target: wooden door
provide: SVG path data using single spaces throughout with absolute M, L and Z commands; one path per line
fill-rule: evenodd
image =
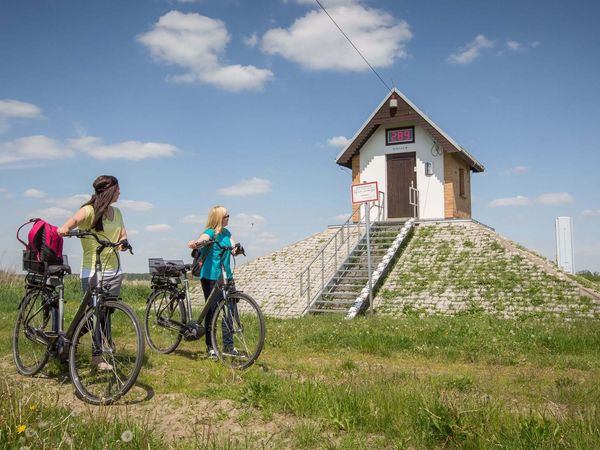
M 415 152 L 387 155 L 387 192 L 388 218 L 398 218 L 413 217 L 414 213 L 414 209 L 409 200 L 409 188 L 412 182 L 416 189 L 416 174 L 415 170 L 416 162 L 416 156 Z

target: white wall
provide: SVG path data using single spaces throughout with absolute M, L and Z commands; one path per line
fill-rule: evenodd
M 436 156 L 432 153 L 433 140 L 427 132 L 420 127 L 415 126 L 415 143 L 385 146 L 385 129 L 405 125 L 389 125 L 380 127 L 363 146 L 360 151 L 360 180 L 368 182 L 377 181 L 379 190 L 384 192 L 387 204 L 387 169 L 386 155 L 399 153 L 416 152 L 416 177 L 420 198 L 419 217 L 425 219 L 437 219 L 444 218 L 444 176 L 443 155 L 440 148 L 440 155 Z M 433 162 L 433 175 L 425 176 L 425 162 Z M 388 208 L 386 203 L 386 218 Z

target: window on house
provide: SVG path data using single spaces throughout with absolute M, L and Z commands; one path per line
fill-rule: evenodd
M 463 168 L 459 168 L 459 195 L 462 197 L 466 197 L 465 188 L 465 172 Z

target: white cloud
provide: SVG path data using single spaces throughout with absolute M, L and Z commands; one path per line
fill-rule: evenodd
M 327 140 L 327 144 L 330 146 L 341 148 L 345 148 L 349 143 L 349 139 L 344 136 L 336 136 Z
M 147 158 L 166 157 L 172 156 L 180 150 L 175 146 L 168 144 L 149 142 L 127 141 L 109 145 L 103 143 L 102 139 L 90 136 L 69 140 L 67 144 L 60 143 L 55 140 L 42 135 L 36 135 L 0 143 L 0 165 L 29 160 L 53 160 L 71 158 L 82 152 L 98 160 L 115 159 L 140 160 Z
M 48 195 L 44 192 L 34 188 L 30 188 L 23 192 L 23 196 L 29 198 L 38 198 L 36 199 L 44 198 Z
M 329 8 L 337 6 L 344 6 L 355 5 L 361 2 L 358 0 L 321 0 L 321 2 L 325 8 L 329 9 Z M 317 8 L 318 6 L 314 0 L 296 0 L 296 3 L 311 6 Z
M 79 208 L 88 201 L 90 200 L 91 196 L 88 194 L 77 194 L 70 197 L 63 198 L 49 199 L 48 198 L 47 202 L 53 204 L 58 207 L 63 208 L 70 209 Z
M 536 202 L 541 204 L 548 205 L 559 205 L 571 203 L 575 202 L 575 199 L 569 194 L 565 192 L 559 193 L 545 193 L 541 195 L 536 198 Z
M 524 166 L 516 166 L 511 168 L 510 168 L 502 172 L 503 175 L 520 175 L 524 174 L 528 172 L 528 168 Z
M 30 213 L 30 217 L 39 217 L 43 219 L 66 219 L 72 215 L 72 211 L 63 208 L 55 207 L 49 207 L 51 208 L 41 209 L 37 210 Z
M 521 50 L 524 48 L 522 43 L 516 42 L 518 41 L 509 40 L 506 44 L 509 49 L 512 50 Z
M 136 229 L 127 229 L 127 235 L 130 236 L 139 235 L 140 232 Z
M 322 10 L 313 10 L 297 20 L 287 29 L 277 28 L 267 31 L 262 38 L 262 50 L 268 54 L 279 55 L 308 69 L 313 70 L 365 71 L 370 69 L 346 39 Z M 406 44 L 413 36 L 409 26 L 405 21 L 398 20 L 384 11 L 365 7 L 354 2 L 343 1 L 330 2 L 329 13 L 350 38 L 373 67 L 388 67 L 394 64 L 397 59 L 407 58 Z
M 253 214 L 239 213 L 232 217 L 230 223 L 229 228 L 235 231 L 235 235 L 244 236 L 251 236 L 256 234 L 261 231 L 266 222 L 265 218 L 262 216 L 257 214 Z
M 74 151 L 61 145 L 53 139 L 40 135 L 35 135 L 14 140 L 8 142 L 0 143 L 0 165 L 27 160 L 45 160 L 69 158 L 74 156 Z
M 343 214 L 339 214 L 333 217 L 334 220 L 338 222 L 345 222 L 350 218 L 351 214 L 347 213 L 341 213 Z
M 149 225 L 145 227 L 145 230 L 149 232 L 167 232 L 171 230 L 172 228 L 170 225 L 166 224 L 152 224 L 154 225 Z
M 530 48 L 535 48 L 541 45 L 542 44 L 538 41 L 534 41 L 529 44 L 523 43 L 513 40 L 508 40 L 506 43 L 506 47 L 510 50 L 515 51 L 519 51 L 526 50 Z
M 482 50 L 493 47 L 494 43 L 481 34 L 472 41 L 463 47 L 459 48 L 458 52 L 452 54 L 447 58 L 447 62 L 458 64 L 468 64 L 480 56 Z
M 256 33 L 253 33 L 251 36 L 247 37 L 244 38 L 243 41 L 246 46 L 253 48 L 257 45 L 258 41 L 258 37 Z
M 280 240 L 278 237 L 271 233 L 267 232 L 261 232 L 254 236 L 253 242 L 260 244 L 274 244 L 279 242 Z
M 273 74 L 270 70 L 257 68 L 251 65 L 247 66 L 237 65 L 224 65 L 220 60 L 230 39 L 224 22 L 194 13 L 185 14 L 178 11 L 171 11 L 160 18 L 151 31 L 138 35 L 136 39 L 149 49 L 155 61 L 178 66 L 186 71 L 182 74 L 169 77 L 171 81 L 192 83 L 196 82 L 210 84 L 229 91 L 254 90 L 262 88 L 266 82 L 273 78 Z
M 528 197 L 522 196 L 520 195 L 515 197 L 503 198 L 496 199 L 490 202 L 489 206 L 493 207 L 516 206 L 523 206 L 528 205 L 530 201 Z
M 172 156 L 179 151 L 175 146 L 168 144 L 149 142 L 127 141 L 110 145 L 103 144 L 101 138 L 90 136 L 69 140 L 70 147 L 83 152 L 96 159 L 102 160 L 111 159 L 141 160 L 146 158 L 167 157 Z
M 600 217 L 600 209 L 587 209 L 582 212 L 583 217 L 584 216 L 589 217 Z
M 10 99 L 0 100 L 0 132 L 6 131 L 9 127 L 10 120 L 21 119 L 31 119 L 43 117 L 41 108 L 33 104 Z
M 155 206 L 151 203 L 146 201 L 140 201 L 121 199 L 114 205 L 117 207 L 124 210 L 129 211 L 147 211 L 153 208 Z
M 180 223 L 193 224 L 198 224 L 203 225 L 205 224 L 207 219 L 205 216 L 201 216 L 195 215 L 191 214 L 193 215 L 187 215 L 183 217 L 180 219 Z
M 230 196 L 244 196 L 262 194 L 271 191 L 271 182 L 268 180 L 254 177 L 248 180 L 243 180 L 239 183 L 235 185 L 219 189 L 217 192 L 219 195 Z

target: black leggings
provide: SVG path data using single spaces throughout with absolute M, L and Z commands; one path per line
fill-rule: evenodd
M 205 335 L 205 339 L 208 350 L 212 348 L 211 335 L 211 330 L 210 325 L 217 306 L 222 297 L 222 293 L 219 289 L 217 293 L 217 298 L 213 302 L 206 315 L 204 321 Z M 207 301 L 211 293 L 218 280 L 212 280 L 204 278 L 201 278 L 201 283 L 205 299 Z

